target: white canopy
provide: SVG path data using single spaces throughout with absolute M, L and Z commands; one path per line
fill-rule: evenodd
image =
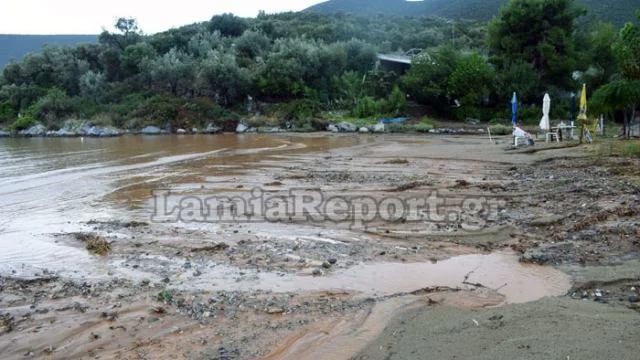
M 550 112 L 551 101 L 550 97 L 548 93 L 545 93 L 543 101 L 543 116 L 541 120 L 539 125 L 542 130 L 549 130 L 550 128 L 549 112 Z

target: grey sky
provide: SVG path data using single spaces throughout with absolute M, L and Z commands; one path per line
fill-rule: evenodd
M 299 11 L 322 0 L 205 0 L 154 1 L 150 0 L 108 0 L 104 1 L 76 0 L 4 0 L 0 6 L 0 34 L 99 34 L 103 27 L 111 30 L 116 18 L 124 16 L 137 18 L 141 29 L 146 33 L 153 33 L 195 22 L 209 20 L 213 15 L 228 12 L 245 17 L 255 17 L 260 9 L 270 13 L 289 11 Z

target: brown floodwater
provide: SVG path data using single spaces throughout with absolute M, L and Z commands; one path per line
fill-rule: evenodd
M 234 176 L 250 169 L 265 170 L 251 173 L 258 183 L 274 178 L 260 175 L 276 163 L 293 162 L 306 152 L 320 153 L 332 148 L 355 145 L 371 138 L 346 136 L 295 136 L 248 134 L 244 135 L 226 134 L 211 136 L 129 136 L 109 139 L 81 138 L 56 139 L 46 138 L 0 139 L 0 274 L 34 275 L 46 268 L 64 276 L 87 277 L 103 277 L 109 272 L 134 279 L 150 278 L 159 281 L 158 274 L 125 268 L 118 257 L 103 259 L 90 256 L 85 249 L 57 240 L 55 234 L 89 229 L 84 223 L 90 220 L 149 220 L 149 209 L 135 205 L 150 200 L 154 188 L 211 191 L 216 189 L 202 189 L 204 183 L 215 186 L 215 179 Z M 480 283 L 504 296 L 506 302 L 527 302 L 543 297 L 563 294 L 570 286 L 568 277 L 552 268 L 522 265 L 513 254 L 496 253 L 488 255 L 469 255 L 456 257 L 436 263 L 388 263 L 362 264 L 334 272 L 330 276 L 313 277 L 310 273 L 284 274 L 243 270 L 214 263 L 198 278 L 182 278 L 178 285 L 186 289 L 233 290 L 264 290 L 278 292 L 307 292 L 337 289 L 382 296 L 411 291 L 430 286 L 459 287 L 467 273 L 469 282 Z M 265 229 L 265 236 L 274 236 L 283 239 L 305 235 L 306 242 L 332 243 L 336 240 L 319 236 L 316 230 L 300 226 L 296 229 L 290 227 Z M 151 255 L 147 262 L 180 272 L 181 260 Z
M 525 303 L 549 296 L 558 296 L 566 294 L 571 285 L 570 277 L 564 273 L 551 267 L 540 266 L 520 263 L 516 255 L 508 253 L 493 253 L 486 255 L 478 254 L 458 256 L 439 262 L 404 263 L 394 262 L 361 264 L 323 276 L 313 276 L 311 270 L 292 275 L 242 270 L 224 266 L 218 266 L 203 271 L 203 275 L 196 279 L 191 279 L 183 284 L 184 288 L 205 289 L 215 291 L 259 290 L 277 292 L 349 291 L 360 293 L 366 296 L 385 296 L 406 293 L 429 287 L 476 288 L 472 284 L 480 284 L 485 288 L 501 295 L 504 299 L 503 303 Z M 242 276 L 237 275 L 242 272 Z
M 358 137 L 340 136 L 300 136 L 249 134 L 224 134 L 209 136 L 128 136 L 113 138 L 0 138 L 0 258 L 0 274 L 26 272 L 36 272 L 40 269 L 61 270 L 77 273 L 96 262 L 84 250 L 56 243 L 53 233 L 77 231 L 83 222 L 93 219 L 107 220 L 111 219 L 126 220 L 133 215 L 140 217 L 146 214 L 125 211 L 130 205 L 147 200 L 155 187 L 188 183 L 199 179 L 227 174 L 233 169 L 239 171 L 271 157 L 304 152 L 321 152 L 328 149 L 356 144 L 362 140 Z

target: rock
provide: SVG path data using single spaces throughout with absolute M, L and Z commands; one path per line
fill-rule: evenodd
M 222 129 L 212 124 L 208 124 L 206 128 L 203 131 L 203 133 L 208 134 L 213 134 L 221 132 Z
M 327 262 L 324 262 L 322 265 L 322 267 L 326 269 L 330 269 L 331 268 L 331 264 Z
M 249 131 L 249 127 L 246 125 L 242 123 L 238 123 L 237 127 L 236 128 L 236 133 L 243 133 L 247 132 L 248 129 Z
M 323 272 L 319 269 L 315 269 L 312 271 L 312 275 L 315 276 L 319 276 L 323 275 Z
M 0 131 L 0 137 L 7 137 L 11 136 L 11 133 L 7 131 L 1 130 Z
M 90 126 L 86 133 L 87 136 L 93 136 L 98 137 L 103 135 L 105 130 L 96 126 Z
M 118 317 L 118 312 L 106 311 L 104 312 L 100 315 L 108 321 L 115 321 Z
M 474 125 L 478 125 L 480 122 L 480 120 L 478 119 L 468 117 L 468 118 L 465 119 L 465 123 L 467 124 Z
M 369 129 L 365 127 L 361 127 L 359 130 L 360 133 L 369 133 Z
M 385 125 L 382 123 L 378 123 L 373 126 L 372 132 L 377 133 L 384 133 L 385 129 Z
M 329 264 L 333 265 L 337 263 L 337 259 L 333 258 L 330 258 L 328 261 Z
M 358 131 L 358 127 L 355 125 L 351 123 L 345 122 L 341 122 L 337 124 L 336 125 L 336 126 L 340 132 L 354 132 Z
M 67 128 L 63 128 L 56 131 L 54 132 L 53 136 L 64 137 L 72 137 L 80 135 L 79 133 L 73 130 Z
M 272 307 L 270 308 L 269 308 L 265 311 L 269 314 L 281 314 L 285 312 L 285 310 L 281 308 L 276 307 Z
M 282 131 L 281 129 L 277 127 L 274 127 L 270 129 L 267 131 L 270 133 L 277 133 Z
M 45 136 L 47 131 L 46 127 L 40 124 L 33 126 L 28 129 L 19 131 L 18 134 L 24 136 Z
M 184 129 L 180 128 L 176 130 L 176 133 L 179 134 L 185 134 L 188 132 Z
M 533 263 L 541 265 L 547 264 L 553 262 L 553 256 L 552 256 L 541 251 L 530 250 L 520 257 L 520 262 L 529 263 Z
M 335 133 L 339 132 L 339 130 L 335 125 L 331 124 L 330 123 L 327 127 L 327 131 L 333 132 Z
M 148 135 L 158 135 L 162 133 L 161 129 L 157 127 L 153 126 L 147 126 L 140 131 L 141 134 Z
M 529 222 L 529 225 L 538 227 L 547 226 L 559 223 L 560 222 L 564 219 L 564 215 L 549 215 L 540 217 L 534 219 Z
M 124 133 L 120 130 L 115 128 L 104 128 L 101 135 L 99 136 L 105 137 L 120 136 Z

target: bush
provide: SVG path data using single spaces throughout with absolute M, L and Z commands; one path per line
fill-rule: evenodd
M 145 125 L 153 125 L 161 127 L 168 123 L 174 126 L 181 108 L 184 104 L 184 100 L 180 98 L 160 95 L 156 95 L 146 100 L 141 104 L 135 110 L 127 115 L 131 117 L 141 118 L 145 121 Z
M 490 130 L 492 135 L 508 135 L 513 133 L 513 128 L 514 127 L 505 125 L 499 124 L 498 125 L 494 125 L 490 126 Z
M 3 102 L 1 103 L 0 104 L 0 124 L 12 121 L 16 118 L 17 114 L 17 113 L 13 107 L 7 102 Z
M 631 141 L 623 146 L 622 150 L 622 154 L 623 156 L 632 157 L 640 157 L 640 142 L 636 141 Z
M 46 95 L 40 98 L 26 110 L 27 115 L 31 116 L 35 119 L 45 122 L 47 125 L 56 124 L 63 120 L 74 113 L 74 105 L 72 99 L 68 97 L 65 92 L 57 88 L 53 88 L 48 91 Z
M 421 123 L 419 124 L 413 125 L 411 130 L 414 132 L 421 133 L 427 133 L 435 127 L 431 124 L 427 124 Z
M 542 116 L 542 107 L 534 106 L 523 106 L 518 109 L 517 117 L 518 119 L 518 123 L 528 125 L 534 125 L 538 124 Z
M 322 105 L 318 101 L 309 99 L 304 99 L 300 100 L 296 100 L 289 103 L 285 106 L 284 113 L 284 118 L 287 120 L 306 120 L 315 117 L 317 117 L 322 110 Z
M 387 104 L 385 100 L 377 100 L 371 97 L 367 96 L 360 99 L 355 107 L 352 112 L 352 116 L 359 118 L 377 117 L 383 114 Z
M 439 127 L 439 123 L 438 121 L 428 117 L 424 117 L 420 119 L 419 124 L 431 126 L 429 127 L 433 128 L 431 129 Z
M 38 122 L 32 117 L 27 115 L 20 118 L 15 121 L 10 127 L 12 131 L 16 131 L 23 130 L 27 129 L 38 124 Z
M 314 118 L 315 119 L 311 119 L 310 124 L 312 129 L 316 131 L 325 131 L 330 123 L 332 123 L 328 120 L 324 119 Z

